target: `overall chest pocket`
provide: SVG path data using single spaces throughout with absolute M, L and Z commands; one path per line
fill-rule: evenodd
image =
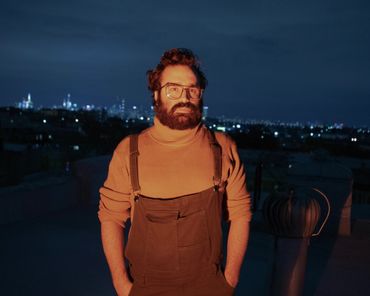
M 180 214 L 178 221 L 178 247 L 188 247 L 196 245 L 201 244 L 205 241 L 207 241 L 209 237 L 206 216 L 205 210 L 199 210 L 194 212 L 183 215 Z

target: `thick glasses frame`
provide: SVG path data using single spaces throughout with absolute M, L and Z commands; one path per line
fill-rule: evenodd
M 168 82 L 162 86 L 161 86 L 159 90 L 160 90 L 163 88 L 165 88 L 166 94 L 167 97 L 172 100 L 177 100 L 181 98 L 185 89 L 186 93 L 187 97 L 192 99 L 199 100 L 202 98 L 203 91 L 204 90 L 196 86 L 184 86 L 180 84 Z M 182 89 L 180 95 L 177 97 L 172 96 L 169 92 L 168 87 L 171 86 L 176 86 L 181 88 Z M 195 88 L 199 90 L 199 96 L 195 97 L 192 96 L 190 90 L 191 88 Z

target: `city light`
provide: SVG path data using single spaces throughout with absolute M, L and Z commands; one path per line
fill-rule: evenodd
M 32 94 L 28 93 L 27 98 L 28 99 L 24 98 L 23 98 L 21 102 L 16 103 L 16 106 L 21 109 L 33 109 L 33 103 L 31 99 L 31 95 Z

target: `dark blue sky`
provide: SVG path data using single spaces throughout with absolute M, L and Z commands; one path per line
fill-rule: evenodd
M 204 98 L 211 115 L 224 115 L 232 117 L 294 121 L 318 120 L 325 123 L 336 122 L 370 126 L 370 0 L 332 0 L 306 1 L 288 0 L 182 1 L 62 0 L 0 0 L 0 105 L 12 105 L 30 92 L 36 105 L 46 105 L 60 104 L 63 97 L 70 93 L 73 100 L 80 104 L 113 105 L 117 96 L 126 98 L 128 104 L 148 105 L 151 99 L 146 87 L 146 70 L 155 66 L 164 50 L 175 47 L 187 47 L 193 49 L 200 57 L 209 82 Z

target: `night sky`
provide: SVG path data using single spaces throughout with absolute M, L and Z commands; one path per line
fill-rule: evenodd
M 124 97 L 128 106 L 134 104 L 148 106 L 152 101 L 146 85 L 146 70 L 155 66 L 164 50 L 175 47 L 189 47 L 200 57 L 210 85 L 205 93 L 205 104 L 209 106 L 209 114 L 214 116 L 223 114 L 228 117 L 289 121 L 318 121 L 323 123 L 342 122 L 348 125 L 370 125 L 370 0 L 320 0 L 316 1 L 278 0 L 183 1 L 63 0 L 0 0 L 0 105 L 12 105 L 30 92 L 36 106 L 60 105 L 69 92 L 72 100 L 81 105 L 90 104 L 109 106 L 116 103 L 117 97 Z

